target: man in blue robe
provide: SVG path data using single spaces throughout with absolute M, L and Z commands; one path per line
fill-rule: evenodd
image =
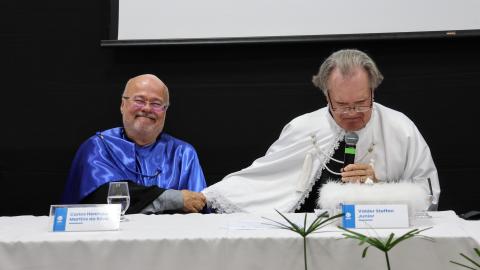
M 155 76 L 150 74 L 145 74 L 133 78 L 128 81 L 123 94 L 120 108 L 123 120 L 123 128 L 119 127 L 100 132 L 86 140 L 80 147 L 75 156 L 68 178 L 62 199 L 62 203 L 68 204 L 79 203 L 106 203 L 109 182 L 118 181 L 128 181 L 130 194 L 130 206 L 126 213 L 159 213 L 180 212 L 189 213 L 202 211 L 206 202 L 204 195 L 199 192 L 207 186 L 195 149 L 189 144 L 162 132 L 169 103 L 169 94 L 167 86 Z

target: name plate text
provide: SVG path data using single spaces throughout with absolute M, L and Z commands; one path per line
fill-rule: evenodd
M 120 204 L 80 204 L 76 205 L 52 205 L 50 211 L 50 221 L 51 225 L 50 227 L 53 232 L 86 231 L 95 231 L 118 230 L 120 225 L 120 214 L 121 208 Z
M 344 214 L 342 221 L 343 227 L 348 228 L 409 228 L 409 223 L 408 206 L 405 204 L 389 204 L 385 205 L 381 204 L 376 205 L 368 204 L 342 204 L 342 211 Z

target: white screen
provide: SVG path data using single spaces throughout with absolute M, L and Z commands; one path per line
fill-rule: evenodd
M 146 40 L 233 38 L 268 37 L 311 36 L 357 34 L 394 33 L 439 31 L 480 30 L 480 0 L 311 0 L 119 0 L 118 40 Z

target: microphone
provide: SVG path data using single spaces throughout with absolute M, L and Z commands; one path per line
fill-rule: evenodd
M 356 149 L 356 145 L 359 139 L 359 137 L 356 133 L 352 132 L 347 132 L 344 137 L 345 143 L 344 168 L 345 167 L 350 164 L 353 164 L 355 159 Z

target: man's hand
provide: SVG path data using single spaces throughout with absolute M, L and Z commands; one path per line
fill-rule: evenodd
M 348 165 L 344 168 L 342 174 L 341 172 L 343 182 L 357 182 L 364 183 L 367 178 L 371 178 L 374 182 L 378 182 L 377 181 L 373 167 L 368 164 L 357 163 L 353 164 Z
M 183 198 L 184 205 L 183 207 L 183 211 L 187 213 L 197 213 L 201 211 L 205 205 L 206 203 L 206 198 L 202 193 L 189 191 L 190 190 L 181 190 Z

